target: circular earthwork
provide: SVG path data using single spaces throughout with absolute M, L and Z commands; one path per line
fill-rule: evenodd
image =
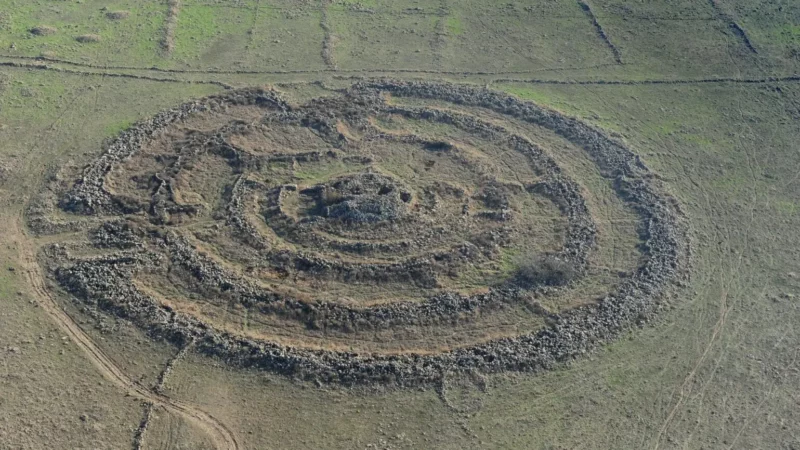
M 575 357 L 651 317 L 685 265 L 684 234 L 677 206 L 637 157 L 619 141 L 578 120 L 498 92 L 470 86 L 441 83 L 381 80 L 361 82 L 337 93 L 295 106 L 274 90 L 237 90 L 195 101 L 161 113 L 122 132 L 58 199 L 62 215 L 96 219 L 84 240 L 54 245 L 46 251 L 53 279 L 81 303 L 131 321 L 152 335 L 221 359 L 234 366 L 255 367 L 298 378 L 344 383 L 432 384 L 452 370 L 488 373 L 543 370 Z

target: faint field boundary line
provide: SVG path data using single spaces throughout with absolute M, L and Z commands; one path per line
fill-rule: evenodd
M 505 79 L 500 78 L 491 80 L 494 83 L 516 83 L 539 84 L 566 85 L 667 85 L 694 84 L 732 83 L 737 84 L 757 84 L 781 82 L 800 82 L 800 75 L 792 75 L 781 77 L 745 78 L 723 77 L 715 78 L 679 79 L 622 80 L 558 80 L 536 79 L 513 79 L 509 78 Z
M 181 6 L 180 0 L 167 0 L 168 9 L 165 21 L 164 32 L 161 43 L 162 49 L 166 55 L 171 55 L 174 49 L 175 43 L 175 35 L 178 24 L 178 18 Z
M 330 7 L 328 10 L 356 15 L 379 15 L 402 16 L 443 16 L 442 11 L 408 10 L 399 10 L 387 8 L 379 8 L 357 9 L 345 7 Z M 718 21 L 719 17 L 689 16 L 676 15 L 672 16 L 654 16 L 631 14 L 623 14 L 619 15 L 595 15 L 598 19 L 615 18 L 621 18 L 637 20 L 690 21 Z M 582 20 L 585 15 L 561 14 L 544 14 L 525 12 L 521 13 L 543 19 L 565 19 Z M 247 5 L 238 5 L 214 3 L 204 3 L 200 2 L 195 5 L 217 8 L 252 10 L 257 8 Z M 481 12 L 482 17 L 518 17 L 519 11 L 513 13 L 497 12 Z M 261 5 L 261 8 L 278 11 L 289 11 L 296 10 L 296 7 L 286 7 L 271 5 Z
M 740 84 L 756 84 L 786 82 L 800 82 L 800 74 L 780 77 L 746 78 L 723 77 L 717 78 L 631 80 L 577 80 L 496 78 L 489 80 L 489 84 L 504 83 L 512 83 L 556 85 L 665 85 L 727 83 Z M 232 85 L 216 80 L 191 80 L 172 78 L 163 78 L 116 72 L 93 72 L 68 69 L 40 64 L 34 64 L 6 61 L 0 61 L 0 67 L 7 67 L 50 71 L 68 74 L 91 76 L 103 76 L 144 80 L 149 81 L 194 84 L 205 84 L 214 85 L 227 89 L 235 89 Z M 376 77 L 352 75 L 333 75 L 332 79 L 343 80 L 368 80 Z M 443 73 L 429 71 L 373 70 L 374 73 L 392 74 L 399 73 Z M 468 73 L 464 75 L 491 75 L 493 74 Z M 358 72 L 369 73 L 365 70 Z
M 447 0 L 441 0 L 439 13 L 434 26 L 434 32 L 431 44 L 433 55 L 433 67 L 438 69 L 443 67 L 443 50 L 446 44 L 447 28 L 447 20 L 450 15 L 449 6 L 448 8 Z
M 253 8 L 249 8 L 253 13 L 253 20 L 252 25 L 248 31 L 247 36 L 247 43 L 245 47 L 245 54 L 248 55 L 253 45 L 256 33 L 256 29 L 258 24 L 260 9 L 261 11 L 261 0 L 256 0 L 255 7 Z
M 193 346 L 194 342 L 188 342 L 180 348 L 178 352 L 167 362 L 164 368 L 159 375 L 153 389 L 158 393 L 163 394 L 164 387 L 176 364 L 184 358 L 188 351 Z
M 320 21 L 320 26 L 324 33 L 322 45 L 322 58 L 326 66 L 330 69 L 335 71 L 337 68 L 334 51 L 336 38 L 330 25 L 328 12 L 329 0 L 321 0 L 320 9 L 321 16 Z
M 144 447 L 144 441 L 145 435 L 151 419 L 154 407 L 153 403 L 148 401 L 144 403 L 144 410 L 142 419 L 139 425 L 134 434 L 133 445 L 133 450 L 142 450 Z
M 160 373 L 153 388 L 154 392 L 159 394 L 163 394 L 163 390 L 167 380 L 178 362 L 182 360 L 193 343 L 190 342 L 180 348 L 178 352 L 167 362 L 164 368 Z M 134 434 L 133 445 L 133 450 L 142 450 L 144 445 L 144 439 L 152 417 L 154 408 L 154 403 L 150 401 L 144 402 L 144 409 L 143 416 L 137 429 Z
M 597 34 L 613 54 L 614 59 L 617 64 L 623 64 L 619 49 L 611 42 L 607 33 L 597 19 L 589 4 L 584 0 L 578 0 L 578 3 L 583 12 L 589 17 L 592 22 Z
M 718 15 L 721 19 L 727 22 L 729 27 L 733 33 L 751 53 L 758 54 L 757 50 L 752 43 L 745 29 L 738 23 L 732 15 L 723 10 L 718 0 L 708 0 L 712 8 Z
M 41 56 L 32 56 L 0 54 L 0 58 L 46 62 L 68 65 L 79 67 L 106 70 L 124 70 L 145 71 L 176 74 L 219 74 L 252 75 L 316 74 L 337 72 L 342 73 L 362 73 L 381 72 L 404 73 L 415 73 L 447 75 L 462 75 L 466 76 L 475 75 L 493 76 L 498 75 L 521 75 L 542 72 L 556 72 L 572 70 L 589 70 L 617 66 L 612 63 L 586 66 L 549 68 L 515 71 L 454 71 L 419 69 L 395 69 L 389 70 L 369 68 L 337 70 L 327 69 L 297 70 L 237 70 L 171 69 L 154 66 L 149 67 L 137 66 L 102 65 Z
M 231 85 L 215 80 L 188 80 L 173 78 L 164 78 L 141 75 L 113 72 L 108 71 L 94 72 L 68 69 L 41 64 L 33 64 L 4 61 L 0 61 L 0 67 L 7 67 L 40 70 L 87 76 L 105 76 L 115 78 L 123 78 L 161 82 L 215 85 L 227 90 L 235 88 Z
M 440 16 L 435 22 L 433 38 L 431 43 L 433 58 L 433 66 L 437 68 L 442 67 L 443 58 L 442 51 L 445 44 L 445 38 L 446 34 L 445 25 L 445 18 Z

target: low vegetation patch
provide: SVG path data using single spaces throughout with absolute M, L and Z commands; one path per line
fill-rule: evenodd
M 543 285 L 550 286 L 563 286 L 576 279 L 579 273 L 576 269 L 570 262 L 552 255 L 542 255 L 532 258 L 528 258 L 522 259 L 518 264 L 519 268 L 516 275 L 516 280 L 521 286 L 528 287 L 539 286 Z
M 106 16 L 108 19 L 115 20 L 122 20 L 127 18 L 131 15 L 129 11 L 121 10 L 117 10 L 119 11 L 110 11 L 106 12 Z
M 100 36 L 95 34 L 87 34 L 83 35 L 80 35 L 75 38 L 76 41 L 80 43 L 97 43 L 101 41 L 102 40 Z
M 45 25 L 39 25 L 30 29 L 30 33 L 36 36 L 48 36 L 53 35 L 57 33 L 57 29 L 53 27 Z

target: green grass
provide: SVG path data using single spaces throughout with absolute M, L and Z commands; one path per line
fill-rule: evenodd
M 789 44 L 796 45 L 800 40 L 800 25 L 786 24 L 775 28 L 774 35 L 775 41 L 784 43 Z
M 453 16 L 449 16 L 446 21 L 446 26 L 449 33 L 454 36 L 459 36 L 464 33 L 464 29 L 463 24 L 460 18 Z
M 17 72 L 7 74 L 7 86 L 0 94 L 3 106 L 0 114 L 5 121 L 13 123 L 27 123 L 34 120 L 40 120 L 45 121 L 53 118 L 56 111 L 70 100 L 64 95 L 69 87 L 65 79 L 53 80 L 45 74 L 21 74 Z
M 520 262 L 519 259 L 522 253 L 522 249 L 518 248 L 504 248 L 500 250 L 501 253 L 499 271 L 501 275 L 509 275 L 514 273 L 519 267 Z
M 305 184 L 313 184 L 320 181 L 330 179 L 333 177 L 346 174 L 353 170 L 353 168 L 338 162 L 321 165 L 316 165 L 310 164 L 305 167 L 301 166 L 294 171 L 294 177 L 296 178 Z
M 0 3 L 0 10 L 8 11 L 7 26 L 0 30 L 0 48 L 9 49 L 12 45 L 16 48 L 9 53 L 32 56 L 47 55 L 63 59 L 80 60 L 101 64 L 151 65 L 157 61 L 157 48 L 162 28 L 165 9 L 156 2 L 115 1 L 111 2 L 93 0 L 82 2 L 48 2 L 48 6 L 43 8 L 40 2 L 20 2 L 9 0 Z M 111 10 L 130 10 L 130 16 L 121 20 L 109 20 L 101 7 L 107 7 Z M 58 31 L 48 36 L 33 36 L 30 32 L 31 28 L 41 25 L 51 26 Z M 85 34 L 97 34 L 102 42 L 89 44 L 82 44 L 76 41 L 76 37 Z
M 524 100 L 528 100 L 538 104 L 547 105 L 564 113 L 573 114 L 579 113 L 575 105 L 570 103 L 566 97 L 562 96 L 557 97 L 552 95 L 545 89 L 530 87 L 524 84 L 508 85 L 503 84 L 498 86 L 503 90 Z
M 793 217 L 797 215 L 800 210 L 800 206 L 796 201 L 788 200 L 778 200 L 774 202 L 773 207 L 780 215 L 785 216 Z
M 195 354 L 179 365 L 167 394 L 200 404 L 233 429 L 253 448 L 362 448 L 370 444 L 403 448 L 615 449 L 670 448 L 800 448 L 797 414 L 799 322 L 800 262 L 798 155 L 800 87 L 795 83 L 658 86 L 560 86 L 502 82 L 493 86 L 616 132 L 663 181 L 664 188 L 678 199 L 692 233 L 693 263 L 688 285 L 666 300 L 670 305 L 657 322 L 556 370 L 536 375 L 491 376 L 478 408 L 469 414 L 451 410 L 430 390 L 353 390 L 298 383 L 259 371 L 237 371 Z M 74 346 L 62 342 L 60 332 L 38 306 L 19 269 L 19 237 L 10 233 L 26 200 L 37 188 L 43 166 L 83 165 L 100 151 L 102 142 L 132 122 L 192 98 L 220 91 L 217 87 L 4 68 L 0 107 L 0 164 L 10 167 L 8 179 L 0 182 L 1 214 L 6 232 L 0 234 L 0 417 L 0 441 L 12 448 L 128 447 L 141 417 L 141 405 L 105 381 Z M 744 54 L 724 22 L 712 21 L 642 20 L 633 16 L 709 15 L 708 2 L 634 2 L 591 0 L 592 8 L 626 62 L 625 66 L 595 67 L 610 62 L 610 55 L 575 2 L 451 2 L 444 45 L 433 48 L 436 17 L 400 12 L 417 6 L 430 13 L 438 5 L 422 2 L 360 1 L 393 14 L 355 15 L 334 4 L 330 16 L 337 40 L 335 54 L 342 68 L 483 70 L 526 70 L 512 77 L 565 80 L 777 76 L 796 73 L 800 65 L 790 52 L 798 48 L 797 7 L 793 2 L 727 1 L 758 49 L 758 56 Z M 163 2 L 0 0 L 0 52 L 34 57 L 48 51 L 58 57 L 97 64 L 158 65 L 199 68 L 321 69 L 321 35 L 318 4 L 294 11 L 264 8 L 255 22 L 247 9 L 221 7 L 187 0 L 179 18 L 178 39 L 173 59 L 163 59 L 159 46 L 166 8 Z M 150 341 L 131 332 L 124 343 L 96 330 L 91 335 L 129 373 L 150 376 L 162 367 L 164 351 L 136 343 Z M 168 445 L 169 438 L 197 447 L 204 436 L 174 417 L 159 415 L 147 446 Z M 226 82 L 243 85 L 310 80 L 341 87 L 352 81 L 314 73 L 300 75 L 223 77 Z M 109 22 L 99 8 L 131 10 L 126 20 Z M 91 46 L 74 43 L 75 34 L 98 33 L 104 40 Z M 28 28 L 42 24 L 59 29 L 53 36 L 31 37 Z M 309 167 L 298 172 L 309 182 L 328 175 Z M 465 75 L 449 79 L 485 85 L 489 78 Z M 601 190 L 586 168 L 585 189 Z M 89 331 L 97 322 L 73 310 Z M 507 254 L 501 270 L 513 271 L 513 253 Z M 304 93 L 319 87 L 293 86 Z M 581 66 L 582 70 L 550 70 Z
M 296 10 L 261 10 L 253 29 L 251 48 L 246 53 L 249 67 L 267 70 L 291 70 L 302 69 L 309 70 L 322 69 L 326 67 L 322 58 L 322 44 L 325 34 L 320 26 L 321 14 L 317 8 L 308 7 Z
M 335 55 L 338 66 L 343 69 L 359 69 L 363 68 L 384 70 L 413 68 L 426 69 L 433 69 L 435 49 L 433 46 L 437 16 L 379 14 L 359 15 L 343 12 L 330 12 L 329 17 L 333 25 L 333 32 L 336 37 Z M 403 45 L 395 45 L 401 41 Z
M 220 34 L 217 15 L 219 11 L 215 7 L 195 5 L 184 5 L 181 10 L 178 16 L 178 25 L 175 37 L 176 37 L 175 51 L 174 55 L 178 58 L 190 56 L 197 57 L 200 53 L 200 49 L 203 44 Z
M 136 121 L 128 119 L 113 123 L 107 124 L 104 130 L 104 133 L 109 136 L 113 136 L 118 134 L 122 131 L 130 127 Z

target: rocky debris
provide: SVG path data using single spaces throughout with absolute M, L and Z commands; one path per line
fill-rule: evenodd
M 455 314 L 474 310 L 493 303 L 508 303 L 484 296 L 473 298 L 448 294 L 435 297 L 424 303 L 412 302 L 397 302 L 389 305 L 362 309 L 342 306 L 334 302 L 323 302 L 309 303 L 281 297 L 252 283 L 237 277 L 208 258 L 200 255 L 184 239 L 172 234 L 166 237 L 164 244 L 170 255 L 173 264 L 182 269 L 191 276 L 189 284 L 197 289 L 203 289 L 225 294 L 248 306 L 257 307 L 261 312 L 295 318 L 307 324 L 312 324 L 324 318 L 329 322 L 328 328 L 356 328 L 379 329 L 402 325 L 416 325 L 424 323 L 436 323 L 445 321 Z M 410 278 L 415 274 L 424 277 L 416 268 L 405 265 L 395 269 L 398 274 L 403 274 Z M 361 269 L 369 272 L 371 267 L 367 266 Z M 384 270 L 385 277 L 386 268 L 375 268 L 376 271 Z M 416 280 L 405 281 L 422 282 Z M 326 264 L 320 261 L 320 265 Z
M 122 133 L 108 145 L 102 156 L 85 168 L 81 179 L 59 202 L 60 207 L 66 211 L 84 215 L 109 214 L 123 214 L 125 209 L 108 192 L 104 187 L 105 177 L 115 165 L 130 157 L 145 143 L 161 133 L 170 125 L 184 121 L 198 113 L 221 110 L 233 105 L 267 105 L 271 107 L 285 107 L 285 102 L 279 98 L 275 92 L 258 89 L 238 91 L 229 95 L 213 96 L 201 101 L 187 103 L 177 108 L 163 112 L 149 119 L 137 123 Z
M 90 231 L 89 236 L 89 240 L 95 247 L 102 248 L 110 248 L 127 249 L 143 246 L 143 231 L 128 223 L 121 221 L 113 221 L 107 222 L 95 229 Z
M 310 302 L 284 297 L 235 275 L 199 252 L 174 230 L 139 234 L 127 224 L 111 222 L 89 233 L 96 246 L 120 249 L 111 255 L 75 259 L 56 246 L 47 250 L 55 268 L 52 273 L 60 285 L 78 298 L 137 324 L 153 336 L 184 346 L 190 341 L 199 352 L 221 358 L 233 365 L 260 368 L 302 379 L 343 383 L 395 383 L 402 386 L 433 385 L 448 371 L 538 371 L 584 354 L 598 344 L 616 338 L 622 331 L 646 321 L 658 310 L 660 296 L 680 274 L 687 261 L 684 231 L 674 200 L 659 192 L 649 171 L 628 148 L 577 120 L 494 91 L 456 84 L 383 80 L 355 84 L 342 99 L 321 99 L 300 110 L 290 108 L 273 92 L 242 90 L 196 102 L 162 113 L 123 132 L 97 161 L 86 168 L 82 178 L 59 203 L 64 210 L 84 215 L 124 214 L 126 208 L 104 188 L 104 180 L 111 167 L 134 154 L 145 143 L 171 125 L 198 113 L 237 104 L 260 105 L 271 112 L 265 120 L 296 124 L 311 128 L 334 146 L 346 140 L 336 129 L 337 118 L 343 117 L 368 129 L 364 111 L 382 111 L 447 123 L 501 141 L 527 156 L 542 173 L 542 182 L 525 189 L 553 200 L 570 222 L 562 251 L 550 256 L 549 272 L 575 271 L 576 277 L 586 269 L 588 250 L 594 245 L 596 230 L 579 189 L 541 149 L 527 140 L 468 115 L 423 108 L 404 108 L 383 104 L 382 95 L 430 99 L 494 111 L 552 130 L 585 150 L 624 201 L 645 220 L 639 231 L 644 255 L 640 267 L 600 301 L 547 317 L 551 325 L 537 332 L 493 341 L 436 354 L 368 354 L 306 349 L 250 339 L 219 330 L 195 317 L 175 311 L 140 291 L 130 280 L 139 272 L 170 270 L 191 281 L 195 288 L 260 311 L 304 322 L 311 327 L 323 320 L 329 327 L 378 329 L 427 323 L 443 323 L 462 313 L 519 302 L 522 288 L 506 285 L 472 297 L 443 292 L 423 302 L 403 302 L 360 308 L 329 302 Z M 273 251 L 242 213 L 248 194 L 266 187 L 241 176 L 228 192 L 226 223 L 238 234 L 254 239 L 254 247 L 265 250 L 273 267 L 380 281 L 394 275 L 409 277 L 405 281 L 429 283 L 432 266 L 412 259 L 403 263 L 376 265 L 331 261 L 299 252 Z M 342 197 L 335 202 L 325 200 L 326 209 L 349 200 L 355 203 L 343 209 L 327 209 L 324 216 L 335 219 L 368 216 L 363 222 L 372 225 L 393 214 L 388 206 L 371 202 L 387 184 L 376 177 L 348 180 L 337 188 Z M 274 221 L 289 223 L 291 218 L 281 212 L 282 195 L 298 195 L 297 187 L 284 186 L 268 193 L 264 206 Z M 211 146 L 233 166 L 247 167 L 241 152 L 219 140 Z M 487 207 L 504 208 L 503 189 L 479 196 Z M 442 256 L 475 254 L 474 250 L 466 247 Z M 554 284 L 548 276 L 532 284 Z M 418 137 L 398 138 L 424 144 Z M 369 191 L 362 204 L 359 189 Z M 533 278 L 542 278 L 544 272 L 533 271 Z M 435 151 L 453 151 L 446 146 Z
M 480 217 L 495 221 L 502 222 L 510 221 L 513 215 L 513 211 L 509 209 L 505 209 L 500 211 L 482 211 L 478 213 Z
M 479 194 L 477 194 L 477 198 L 484 203 L 487 208 L 496 209 L 505 209 L 509 208 L 509 201 L 508 196 L 503 186 L 498 185 L 493 183 L 494 184 L 489 184 L 483 188 Z
M 247 218 L 244 209 L 252 195 L 257 192 L 261 193 L 262 216 L 279 237 L 308 248 L 324 248 L 361 255 L 387 253 L 395 255 L 403 254 L 424 245 L 430 248 L 430 242 L 420 237 L 442 232 L 423 225 L 423 230 L 416 226 L 413 233 L 419 238 L 412 241 L 398 241 L 393 235 L 390 242 L 377 242 L 329 239 L 315 230 L 320 229 L 333 234 L 340 228 L 351 228 L 355 225 L 369 225 L 362 230 L 369 235 L 380 223 L 389 223 L 395 228 L 402 226 L 413 227 L 413 223 L 403 225 L 404 212 L 412 198 L 411 190 L 380 174 L 364 172 L 303 189 L 298 194 L 316 205 L 309 215 L 298 219 L 284 209 L 285 198 L 297 192 L 297 186 L 291 185 L 268 188 L 262 183 L 241 177 L 237 178 L 227 195 L 226 221 L 239 239 L 263 253 L 275 268 L 288 273 L 302 272 L 323 279 L 333 279 L 351 282 L 386 281 L 410 282 L 423 287 L 436 287 L 436 273 L 449 273 L 458 266 L 468 263 L 477 253 L 465 247 L 493 246 L 507 241 L 502 232 L 495 233 L 488 239 L 476 235 L 472 242 L 460 243 L 447 251 L 434 251 L 399 264 L 363 264 L 325 258 L 309 253 L 294 252 L 284 249 L 273 249 Z M 590 218 L 575 227 L 585 227 L 586 234 L 573 233 L 576 239 L 587 240 L 581 248 L 587 250 L 592 246 L 594 229 Z M 506 221 L 511 218 L 510 210 L 483 213 L 492 220 Z M 458 229 L 457 222 L 452 228 Z
M 328 279 L 334 279 L 352 282 L 379 281 L 396 281 L 409 282 L 426 287 L 434 287 L 437 282 L 430 261 L 425 257 L 394 264 L 374 264 L 368 265 L 328 259 L 306 252 L 292 251 L 278 248 L 272 249 L 270 245 L 245 218 L 243 207 L 247 190 L 263 188 L 257 182 L 244 181 L 240 178 L 233 184 L 227 209 L 227 221 L 237 235 L 254 248 L 264 251 L 264 259 L 269 261 L 274 268 L 286 272 L 301 272 Z M 265 201 L 266 207 L 264 214 L 280 236 L 301 236 L 305 234 L 305 226 L 300 226 L 282 211 L 280 205 L 283 194 L 288 190 L 292 191 L 297 188 L 288 189 L 284 185 L 268 192 Z M 276 225 L 284 222 L 282 228 Z M 316 243 L 320 243 L 321 239 L 317 238 Z
M 143 404 L 144 412 L 142 418 L 139 425 L 136 430 L 134 434 L 133 443 L 133 450 L 141 450 L 143 447 L 144 439 L 151 420 L 154 407 L 154 404 L 151 402 L 146 402 Z
M 350 176 L 341 178 L 326 186 L 321 186 L 316 189 L 317 201 L 320 209 L 325 217 L 340 220 L 346 223 L 369 223 L 398 220 L 406 211 L 407 205 L 411 198 L 410 192 L 399 187 L 396 182 L 383 175 L 369 172 L 365 172 Z
M 562 286 L 567 284 L 574 280 L 577 276 L 577 270 L 568 262 L 551 255 L 539 255 L 531 260 L 520 262 L 518 270 L 516 274 L 516 281 L 522 286 L 538 286 L 542 285 L 551 286 Z

